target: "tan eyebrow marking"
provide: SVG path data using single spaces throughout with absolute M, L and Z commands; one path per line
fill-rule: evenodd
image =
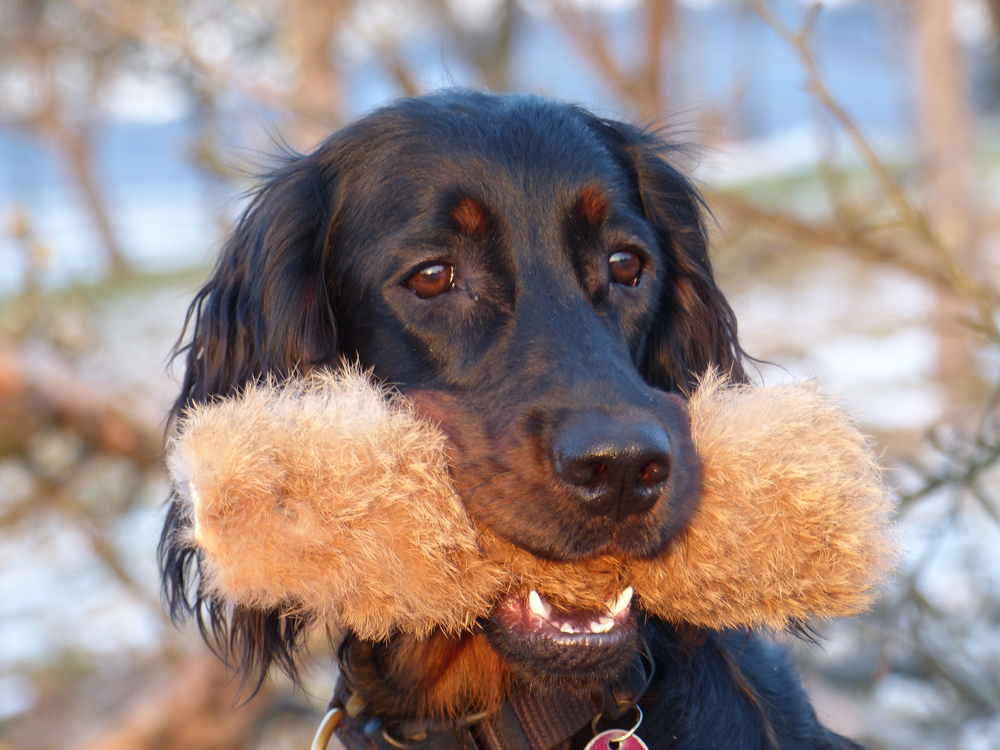
M 472 235 L 481 234 L 487 227 L 487 216 L 485 211 L 473 198 L 463 197 L 452 210 L 451 215 L 461 231 L 466 234 Z
M 607 217 L 610 210 L 610 203 L 605 193 L 596 186 L 587 186 L 582 190 L 578 199 L 578 204 L 581 216 L 587 222 L 593 225 L 601 225 Z

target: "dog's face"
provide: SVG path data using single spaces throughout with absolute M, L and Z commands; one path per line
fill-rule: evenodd
M 711 278 L 696 193 L 663 159 L 666 149 L 655 137 L 619 123 L 608 123 L 576 108 L 532 98 L 452 92 L 398 104 L 360 121 L 273 175 L 237 228 L 215 275 L 194 303 L 198 316 L 179 408 L 240 386 L 253 376 L 356 361 L 412 398 L 418 411 L 440 424 L 449 438 L 453 481 L 475 523 L 543 559 L 570 562 L 601 556 L 647 557 L 660 551 L 688 520 L 700 478 L 680 395 L 713 363 L 741 378 L 733 316 Z M 572 610 L 538 593 L 514 591 L 498 603 L 490 623 L 483 623 L 493 650 L 533 683 L 556 674 L 577 685 L 601 684 L 627 665 L 637 645 L 637 619 L 624 592 L 608 592 L 608 612 Z M 168 549 L 166 572 L 176 587 L 182 585 L 182 560 L 171 563 Z M 242 636 L 265 640 L 263 615 Z M 283 648 L 290 635 L 275 631 L 267 642 Z
M 634 179 L 575 111 L 545 103 L 486 99 L 488 105 L 464 112 L 424 106 L 398 114 L 383 132 L 370 133 L 374 162 L 393 165 L 391 177 L 365 167 L 343 177 L 356 189 L 345 192 L 341 212 L 352 220 L 335 223 L 332 243 L 339 248 L 328 271 L 337 286 L 335 308 L 341 353 L 413 396 L 419 409 L 439 422 L 452 439 L 454 480 L 474 519 L 514 543 L 546 558 L 574 559 L 603 553 L 645 555 L 657 552 L 686 519 L 697 475 L 680 400 L 648 385 L 639 370 L 674 265 L 668 246 L 645 215 Z

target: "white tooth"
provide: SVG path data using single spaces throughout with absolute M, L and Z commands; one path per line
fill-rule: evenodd
M 576 632 L 572 626 L 568 623 L 563 622 L 559 627 L 561 632 L 571 634 Z
M 552 611 L 551 605 L 544 601 L 537 591 L 533 590 L 529 594 L 528 600 L 529 608 L 533 613 L 544 619 L 548 619 L 551 615 Z
M 615 622 L 614 618 L 608 617 L 600 617 L 599 624 L 602 629 L 601 632 L 608 632 L 614 626 Z
M 631 601 L 634 591 L 633 587 L 629 586 L 622 593 L 618 598 L 610 610 L 612 615 L 618 615 L 628 607 Z
M 599 633 L 606 632 L 606 629 L 601 622 L 594 621 L 590 623 L 590 631 L 594 633 Z

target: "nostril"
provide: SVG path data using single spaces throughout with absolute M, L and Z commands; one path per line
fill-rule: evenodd
M 643 468 L 637 480 L 637 486 L 641 489 L 653 489 L 662 484 L 669 478 L 671 467 L 671 462 L 669 454 L 664 454 L 663 456 L 649 461 Z
M 585 485 L 588 489 L 597 489 L 607 485 L 610 479 L 610 471 L 605 463 L 598 462 L 590 462 L 590 476 Z
M 590 460 L 586 457 L 582 458 L 562 455 L 556 462 L 556 473 L 566 482 L 572 485 L 587 488 L 592 488 L 606 481 L 608 473 L 608 467 L 603 463 Z

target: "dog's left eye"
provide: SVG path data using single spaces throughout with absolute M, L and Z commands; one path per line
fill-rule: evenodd
M 609 269 L 611 278 L 616 282 L 627 286 L 634 287 L 638 285 L 642 271 L 642 263 L 638 253 L 626 250 L 613 253 L 609 259 Z
M 427 298 L 436 296 L 450 290 L 454 284 L 454 266 L 448 264 L 437 263 L 426 266 L 413 274 L 404 282 L 418 297 Z

